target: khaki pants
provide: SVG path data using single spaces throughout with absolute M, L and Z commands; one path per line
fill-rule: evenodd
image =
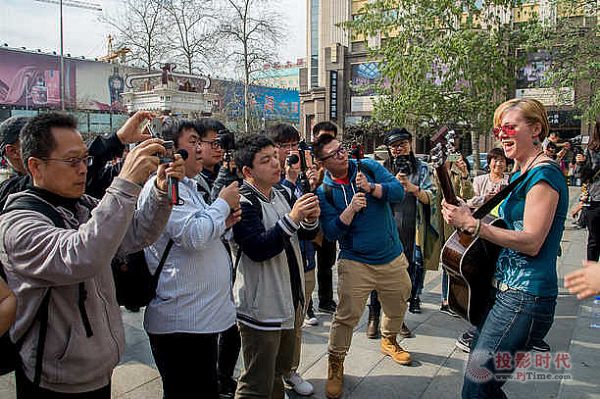
M 370 265 L 342 258 L 338 262 L 338 292 L 339 302 L 330 331 L 328 351 L 332 355 L 345 356 L 350 347 L 353 331 L 363 313 L 368 298 L 372 290 L 377 290 L 383 311 L 381 326 L 382 337 L 396 337 L 401 329 L 411 290 L 411 282 L 407 271 L 408 263 L 405 254 L 401 255 L 389 263 L 378 265 Z
M 306 313 L 304 311 L 300 320 L 296 319 L 296 332 L 294 352 L 293 361 L 291 371 L 294 372 L 298 369 L 300 361 L 301 353 L 302 331 L 302 327 L 304 319 Z M 304 273 L 305 283 L 305 291 L 304 295 L 305 301 L 305 309 L 307 309 L 313 292 L 316 285 L 315 268 L 309 271 Z
M 292 367 L 297 330 L 301 329 L 303 317 L 303 309 L 299 306 L 296 312 L 296 321 L 294 329 L 287 330 L 267 331 L 255 329 L 242 323 L 238 323 L 241 338 L 243 361 L 244 366 L 238 382 L 235 399 L 247 398 L 261 398 L 284 399 L 284 391 L 283 376 L 288 375 Z

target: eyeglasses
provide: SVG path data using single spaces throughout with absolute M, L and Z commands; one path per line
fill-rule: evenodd
M 499 126 L 492 129 L 493 134 L 496 139 L 500 139 L 501 134 L 504 133 L 505 136 L 509 137 L 513 137 L 517 135 L 516 125 L 505 125 L 503 126 Z
M 92 166 L 94 157 L 87 155 L 89 156 L 80 157 L 64 158 L 66 159 L 56 158 L 41 158 L 42 160 L 47 161 L 52 161 L 59 162 L 67 164 L 71 167 L 73 168 L 77 168 L 82 162 L 84 163 L 86 167 Z
M 282 143 L 278 145 L 279 148 L 292 151 L 298 149 L 298 142 L 292 142 L 290 143 Z
M 221 147 L 220 142 L 217 140 L 209 141 L 211 140 L 200 140 L 200 142 L 206 144 L 213 149 L 220 149 Z
M 325 161 L 329 159 L 334 157 L 338 159 L 340 159 L 344 156 L 343 155 L 347 153 L 347 149 L 342 146 L 344 145 L 340 145 L 337 149 L 330 154 L 320 158 L 321 161 Z

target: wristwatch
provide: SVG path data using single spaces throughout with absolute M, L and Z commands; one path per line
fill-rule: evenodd
M 376 184 L 371 182 L 369 184 L 370 187 L 369 194 L 373 193 L 376 188 Z

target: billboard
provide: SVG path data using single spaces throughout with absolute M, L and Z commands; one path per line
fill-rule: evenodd
M 253 114 L 266 120 L 283 119 L 293 123 L 299 123 L 300 119 L 300 100 L 298 91 L 278 88 L 274 88 L 259 86 L 250 86 L 250 98 Z M 244 102 L 244 87 L 242 83 L 238 82 L 219 80 L 214 80 L 210 91 L 217 94 L 219 98 L 215 102 L 214 111 L 226 114 L 229 118 L 240 118 L 243 116 Z
M 4 49 L 0 49 L 0 104 L 19 106 L 27 108 L 60 108 L 60 57 Z M 74 60 L 65 59 L 65 103 L 68 107 L 72 107 L 76 100 L 76 70 Z
M 0 104 L 23 107 L 27 109 L 52 108 L 60 108 L 60 56 L 0 48 Z M 65 104 L 67 108 L 75 108 L 85 110 L 110 111 L 121 113 L 126 111 L 122 103 L 121 95 L 125 89 L 125 80 L 128 74 L 140 73 L 140 69 L 88 60 L 65 58 Z
M 527 62 L 523 67 L 518 70 L 517 76 L 515 98 L 527 98 L 536 99 L 546 106 L 573 106 L 575 98 L 574 89 L 570 87 L 562 87 L 558 88 L 549 86 L 545 79 L 552 62 L 551 55 L 546 51 L 540 51 L 527 54 Z

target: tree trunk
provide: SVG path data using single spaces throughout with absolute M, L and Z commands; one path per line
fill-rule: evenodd
M 480 159 L 479 132 L 477 129 L 472 129 L 471 132 L 472 156 L 473 154 L 473 168 L 475 172 L 481 170 Z

